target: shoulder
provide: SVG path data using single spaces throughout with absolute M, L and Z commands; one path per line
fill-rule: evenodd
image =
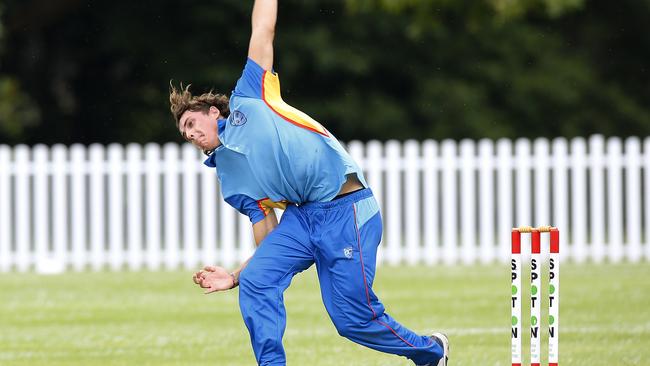
M 267 71 L 253 60 L 248 58 L 241 76 L 238 80 L 233 91 L 233 96 L 237 96 L 260 99 L 262 98 L 264 83 L 264 79 Z
M 223 132 L 220 136 L 221 143 L 230 149 L 242 153 L 246 153 L 249 151 L 244 147 L 253 144 L 268 143 L 268 139 L 273 136 L 276 126 L 272 112 L 264 101 L 258 99 L 244 98 L 240 101 L 237 101 L 233 104 Z

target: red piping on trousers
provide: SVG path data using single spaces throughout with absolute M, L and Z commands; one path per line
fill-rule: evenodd
M 360 231 L 358 227 L 357 220 L 357 213 L 355 204 L 353 204 L 355 228 L 357 233 L 357 242 L 359 250 L 361 266 L 362 274 L 367 300 L 368 307 L 369 307 L 373 314 L 373 321 L 387 328 L 397 337 L 412 348 L 416 348 L 412 344 L 407 341 L 397 334 L 395 330 L 388 325 L 376 319 L 377 315 L 372 307 L 369 295 L 369 291 L 365 274 L 365 267 L 363 261 L 362 249 L 360 242 Z

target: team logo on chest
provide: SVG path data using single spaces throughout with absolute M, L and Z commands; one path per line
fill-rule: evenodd
M 353 254 L 353 248 L 351 247 L 347 247 L 343 249 L 344 256 L 349 259 L 351 259 Z
M 230 115 L 229 121 L 232 126 L 240 126 L 244 125 L 247 121 L 245 114 L 240 111 L 236 110 Z

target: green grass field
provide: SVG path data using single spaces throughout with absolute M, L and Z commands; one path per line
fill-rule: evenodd
M 53 276 L 41 276 L 33 274 L 0 274 L 0 365 L 255 365 L 246 330 L 238 312 L 236 291 L 205 296 L 191 283 L 191 272 L 125 272 L 121 273 L 71 273 Z M 510 365 L 510 276 L 509 266 L 472 267 L 379 267 L 375 288 L 390 314 L 408 327 L 421 332 L 437 329 L 445 331 L 450 335 L 452 351 L 451 365 Z M 563 264 L 561 274 L 560 365 L 650 365 L 650 264 L 600 266 Z M 410 365 L 406 359 L 371 351 L 339 337 L 326 314 L 321 301 L 315 271 L 309 270 L 295 278 L 286 295 L 288 322 L 285 343 L 289 365 Z

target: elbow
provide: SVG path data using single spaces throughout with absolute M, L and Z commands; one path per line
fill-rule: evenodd
M 252 36 L 264 37 L 265 38 L 273 39 L 275 34 L 275 24 L 261 23 L 258 24 L 254 23 L 252 29 Z

